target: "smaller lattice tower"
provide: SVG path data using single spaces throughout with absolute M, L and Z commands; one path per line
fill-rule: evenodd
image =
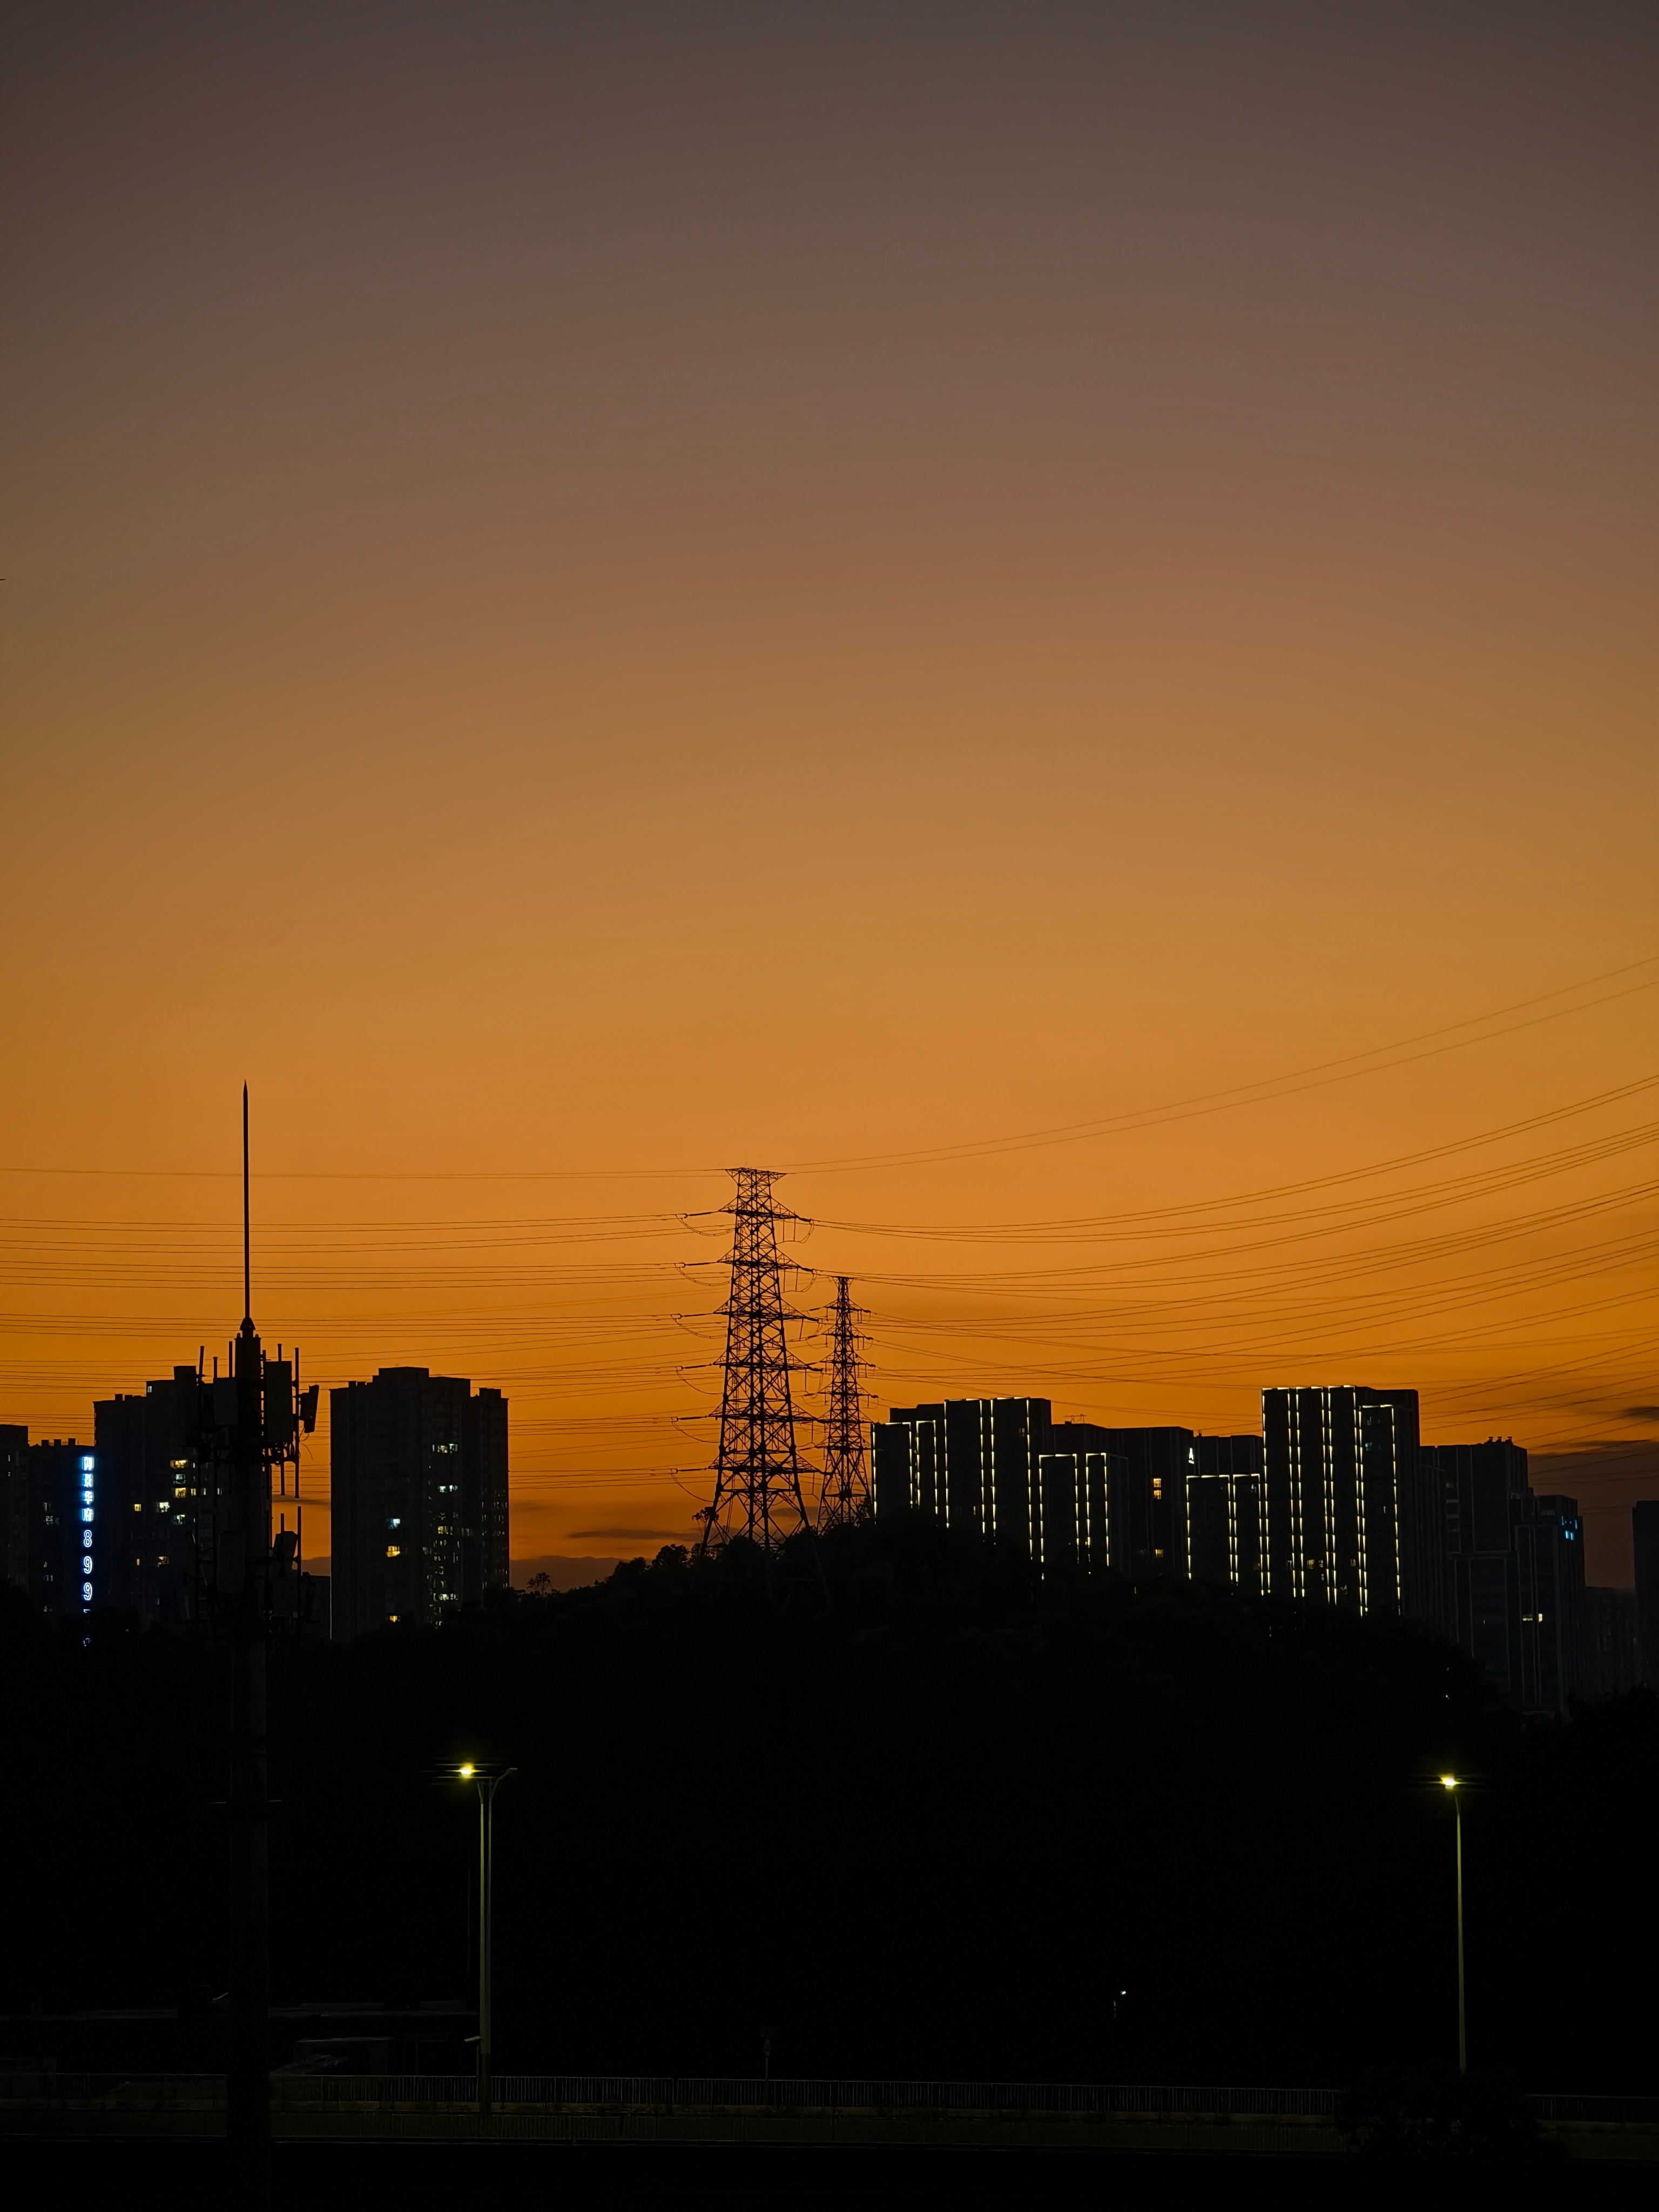
M 774 1199 L 777 1171 L 740 1168 L 729 1170 L 738 1188 L 726 1212 L 733 1220 L 729 1296 L 722 1310 L 727 1326 L 714 1496 L 700 1515 L 704 1525 L 698 1551 L 706 1553 L 739 1535 L 769 1553 L 810 1524 L 801 1490 L 802 1472 L 791 1378 L 803 1364 L 791 1358 L 787 1327 L 804 1318 L 786 1304 L 778 1229 L 800 1218 Z
M 867 1310 L 851 1302 L 849 1278 L 837 1276 L 835 1300 L 823 1312 L 823 1329 L 829 1340 L 822 1474 L 818 1498 L 817 1528 L 821 1531 L 870 1517 L 872 1508 L 867 1457 L 865 1407 L 869 1394 L 863 1389 L 861 1347 L 869 1340 L 859 1325 L 867 1318 Z

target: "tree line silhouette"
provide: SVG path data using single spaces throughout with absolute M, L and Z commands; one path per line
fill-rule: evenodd
M 1465 1774 L 1471 2057 L 1532 2088 L 1646 2089 L 1656 2052 L 1649 1990 L 1659 1960 L 1650 1853 L 1659 1803 L 1659 1699 L 1640 1692 L 1555 1723 L 1527 1723 L 1498 1705 L 1465 1654 L 1413 1626 L 1240 1597 L 1227 1589 L 1050 1575 L 920 1519 L 842 1528 L 766 1559 L 741 1542 L 706 1561 L 671 1548 L 585 1589 L 512 1595 L 431 1630 L 396 1625 L 348 1644 L 289 1641 L 272 1653 L 273 1993 L 277 2002 L 345 1997 L 392 2003 L 469 1994 L 477 1810 L 454 1766 L 485 1756 L 515 1765 L 496 1807 L 498 2061 L 504 2070 L 757 2075 L 767 2026 L 775 2075 L 1348 2083 L 1372 2066 L 1443 2067 L 1455 2056 L 1452 1837 L 1440 1771 Z M 4 1756 L 15 1808 L 3 1846 L 15 1914 L 3 1970 L 5 2008 L 204 2004 L 224 1985 L 223 1651 L 184 1634 L 38 1619 L 9 1591 L 3 1611 Z

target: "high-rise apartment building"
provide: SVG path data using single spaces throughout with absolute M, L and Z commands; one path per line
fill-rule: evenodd
M 908 1510 L 932 1514 L 951 1527 L 1017 1545 L 1041 1559 L 1043 1504 L 1039 1462 L 1050 1451 L 1051 1407 L 1046 1400 L 1011 1398 L 963 1400 L 890 1410 L 888 1422 L 872 1425 L 873 1484 L 878 1516 Z
M 1057 1452 L 1100 1455 L 1111 1463 L 1112 1477 L 1107 1491 L 1109 1563 L 1116 1571 L 1134 1582 L 1185 1578 L 1188 1576 L 1187 1508 L 1188 1482 L 1197 1467 L 1194 1432 L 1181 1427 L 1112 1428 L 1088 1423 L 1060 1423 L 1053 1425 L 1053 1449 Z
M 507 1401 L 498 1390 L 473 1391 L 467 1379 L 434 1376 L 424 1368 L 392 1368 L 331 1391 L 332 1633 L 345 1639 L 394 1620 L 431 1622 L 459 1606 L 480 1603 L 485 1593 L 509 1583 Z
M 949 1517 L 944 1474 L 944 1403 L 892 1408 L 886 1420 L 871 1425 L 872 1495 L 877 1516 L 890 1518 L 914 1510 L 945 1522 Z
M 1634 1592 L 1617 1588 L 1589 1586 L 1583 1590 L 1580 1633 L 1580 1690 L 1588 1697 L 1614 1696 L 1638 1686 L 1643 1679 L 1637 1600 Z
M 120 1395 L 94 1404 L 94 1433 L 110 1517 L 112 1540 L 110 1601 L 135 1612 L 142 1622 L 179 1625 L 198 1618 L 203 1601 L 204 1570 L 211 1562 L 213 1530 L 202 1523 L 202 1483 L 194 1443 L 198 1428 L 198 1379 L 194 1364 L 177 1367 L 172 1377 L 149 1382 L 143 1394 Z
M 1529 1713 L 1563 1713 L 1579 1681 L 1583 1540 L 1574 1500 L 1536 1497 L 1528 1487 L 1527 1452 L 1507 1438 L 1489 1438 L 1480 1443 L 1427 1445 L 1420 1452 L 1424 1476 L 1441 1488 L 1446 1529 L 1449 1633 L 1479 1661 L 1488 1678 L 1510 1704 Z
M 1260 1595 L 1262 1586 L 1263 1543 L 1263 1443 L 1261 1436 L 1199 1436 L 1194 1438 L 1195 1461 L 1187 1482 L 1187 1546 L 1188 1574 L 1194 1582 L 1230 1583 L 1249 1594 Z
M 1268 1594 L 1327 1602 L 1360 1612 L 1403 1614 L 1445 1627 L 1443 1504 L 1437 1483 L 1425 1477 L 1419 1463 L 1418 1393 L 1351 1386 L 1277 1387 L 1263 1391 L 1265 1587 Z
M 1181 1427 L 1129 1429 L 1054 1420 L 1047 1401 L 975 1399 L 895 1409 L 872 1433 L 877 1514 L 920 1510 L 976 1534 L 1016 1540 L 1045 1571 L 1066 1559 L 1091 1570 L 1109 1567 L 1130 1580 L 1186 1579 L 1416 1620 L 1462 1643 L 1509 1700 L 1527 1712 L 1565 1712 L 1584 1670 L 1583 1534 L 1574 1500 L 1532 1494 L 1524 1451 L 1507 1439 L 1428 1448 L 1419 1443 L 1417 1392 L 1352 1385 L 1270 1389 L 1263 1393 L 1263 1434 L 1207 1437 Z M 1659 1581 L 1659 1524 L 1646 1538 L 1650 1578 Z
M 1185 1428 L 1111 1429 L 1084 1422 L 1054 1422 L 1049 1401 L 1012 1398 L 963 1400 L 896 1409 L 872 1431 L 875 1499 L 878 1516 L 908 1510 L 933 1514 L 950 1526 L 1018 1545 L 1045 1570 L 1066 1558 L 1091 1569 L 1109 1566 L 1135 1581 L 1185 1578 L 1188 1573 L 1188 1488 L 1197 1466 L 1196 1437 Z M 1241 1467 L 1252 1443 L 1259 1476 L 1260 1440 L 1240 1440 Z M 1255 1537 L 1247 1531 L 1239 1541 L 1254 1565 Z
M 1090 1571 L 1112 1566 L 1113 1504 L 1118 1465 L 1104 1451 L 1079 1447 L 1074 1437 L 1073 1449 L 1043 1454 L 1038 1462 L 1041 1522 L 1034 1556 L 1045 1571 L 1060 1570 L 1069 1565 Z
M 96 1450 L 71 1439 L 27 1443 L 27 1430 L 7 1428 L 0 1444 L 5 1481 L 6 1577 L 27 1591 L 32 1607 L 51 1615 L 84 1613 L 110 1603 L 111 1563 L 114 1548 Z
M 1442 1485 L 1446 1524 L 1449 1589 L 1449 1629 L 1456 1640 L 1478 1660 L 1487 1677 L 1509 1701 L 1521 1707 L 1527 1702 L 1526 1628 L 1535 1625 L 1529 1616 L 1523 1625 L 1521 1595 L 1521 1547 L 1517 1540 L 1528 1498 L 1527 1454 L 1509 1439 L 1488 1439 L 1480 1443 L 1438 1445 L 1422 1449 L 1424 1473 Z
M 1528 1711 L 1565 1714 L 1579 1686 L 1585 1582 L 1583 1533 L 1576 1500 L 1562 1495 L 1530 1496 L 1517 1530 L 1523 1642 L 1523 1702 Z
M 27 1589 L 29 1545 L 29 1449 L 27 1426 L 0 1424 L 0 1565 L 7 1582 L 21 1589 Z

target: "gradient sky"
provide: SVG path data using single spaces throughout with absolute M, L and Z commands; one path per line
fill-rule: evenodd
M 1591 1574 L 1625 1578 L 1629 1501 L 1659 1492 L 1657 1090 L 1325 1192 L 1180 1212 L 1476 1139 L 1659 1072 L 1659 901 L 1655 895 L 1656 18 L 1650 6 L 465 4 L 9 7 L 3 159 L 3 902 L 0 1417 L 55 1435 L 234 1326 L 237 1086 L 254 1086 L 259 1319 L 328 1382 L 413 1359 L 512 1395 L 516 1553 L 616 1553 L 685 1533 L 709 1452 L 719 1242 L 679 1216 L 722 1203 L 726 1164 L 789 1164 L 784 1194 L 820 1224 L 793 1256 L 860 1279 L 881 1399 L 1031 1389 L 1095 1418 L 1249 1427 L 1265 1382 L 1419 1383 L 1431 1440 L 1504 1432 L 1558 1462 L 1590 1510 Z M 963 1159 L 813 1169 L 1056 1128 L 1259 1084 L 1216 1110 Z M 1277 1078 L 1419 1037 L 1311 1089 Z M 977 1239 L 884 1232 L 1074 1224 Z

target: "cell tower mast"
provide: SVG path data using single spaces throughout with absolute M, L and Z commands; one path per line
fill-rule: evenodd
M 698 1551 L 704 1555 L 736 1536 L 746 1538 L 769 1553 L 811 1523 L 801 1495 L 801 1466 L 791 1385 L 792 1363 L 786 1324 L 800 1317 L 785 1304 L 778 1226 L 800 1218 L 776 1203 L 773 1190 L 777 1171 L 739 1167 L 729 1170 L 738 1188 L 725 1210 L 733 1219 L 729 1297 L 722 1310 L 727 1326 L 715 1486 L 712 1501 L 701 1515 L 704 1525 Z
M 837 1276 L 836 1298 L 825 1313 L 830 1341 L 822 1474 L 819 1491 L 817 1525 L 819 1531 L 868 1518 L 872 1510 L 867 1459 L 864 1406 L 867 1395 L 861 1387 L 860 1346 L 868 1340 L 858 1325 L 868 1317 L 866 1310 L 852 1304 L 849 1278 Z
M 297 1624 L 300 1613 L 300 1436 L 315 1430 L 317 1386 L 296 1395 L 299 1355 L 267 1357 L 252 1315 L 249 1109 L 246 1085 L 242 1097 L 243 1319 L 230 1349 L 226 1376 L 208 1386 L 198 1378 L 196 1437 L 199 1485 L 211 1544 L 211 1606 L 216 1625 L 230 1646 L 228 1960 L 229 2013 L 227 2042 L 227 2136 L 242 2203 L 252 2207 L 270 2203 L 271 2140 L 269 2034 L 270 1954 L 267 1645 L 277 1620 Z M 282 1524 L 273 1536 L 273 1499 Z
M 225 1438 L 224 1530 L 219 1540 L 216 1580 L 220 1623 L 230 1643 L 232 1698 L 229 1789 L 229 2030 L 227 2046 L 228 2133 L 234 2157 L 258 2202 L 269 2202 L 270 2144 L 269 2058 L 269 1814 L 266 1686 L 270 1535 L 270 1479 L 264 1449 L 264 1351 L 252 1316 L 248 1095 L 245 1083 L 242 1101 L 242 1176 L 244 1316 L 232 1349 L 234 1418 Z

